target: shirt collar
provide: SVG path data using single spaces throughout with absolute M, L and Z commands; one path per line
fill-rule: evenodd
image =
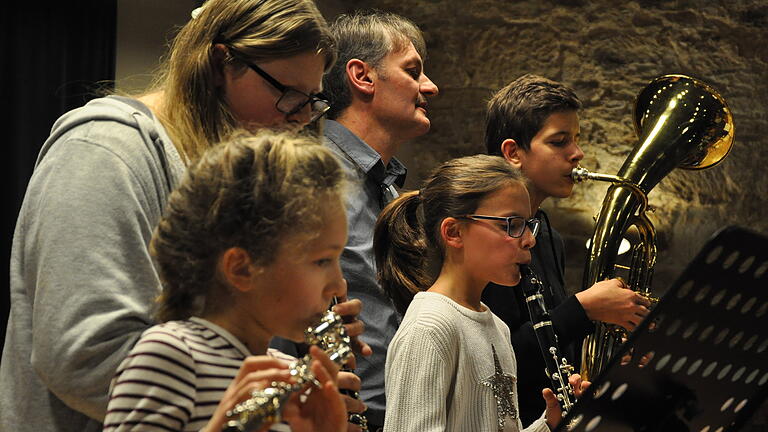
M 343 125 L 333 120 L 325 120 L 324 135 L 330 141 L 345 154 L 345 156 L 375 181 L 385 186 L 396 185 L 401 188 L 404 184 L 407 173 L 407 169 L 398 159 L 394 157 L 390 160 L 389 164 L 385 167 L 378 152 L 377 152 Z
M 189 318 L 189 321 L 191 321 L 206 327 L 226 340 L 246 357 L 253 355 L 249 349 L 245 345 L 245 344 L 227 330 L 205 319 L 194 316 Z

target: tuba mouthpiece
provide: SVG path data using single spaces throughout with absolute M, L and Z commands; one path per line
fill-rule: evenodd
M 574 182 L 575 183 L 579 183 L 588 180 L 590 172 L 586 169 L 581 167 L 577 167 L 573 169 L 571 173 L 571 177 Z

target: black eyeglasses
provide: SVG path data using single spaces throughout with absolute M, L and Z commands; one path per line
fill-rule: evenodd
M 506 221 L 506 231 L 509 236 L 514 238 L 518 238 L 522 236 L 527 226 L 535 238 L 538 233 L 540 225 L 540 220 L 536 218 L 526 219 L 520 216 L 512 216 L 506 217 L 479 215 L 466 215 L 461 218 L 476 220 L 491 220 Z
M 259 75 L 282 93 L 275 106 L 278 111 L 287 115 L 292 115 L 298 112 L 308 104 L 310 104 L 311 112 L 310 123 L 315 121 L 322 117 L 330 108 L 329 102 L 318 95 L 311 95 L 292 88 L 281 83 L 256 65 L 251 63 L 244 63 L 252 70 Z

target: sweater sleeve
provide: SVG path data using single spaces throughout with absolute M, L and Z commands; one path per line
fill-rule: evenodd
M 23 249 L 19 264 L 27 290 L 33 292 L 31 365 L 49 390 L 70 407 L 101 422 L 105 414 L 109 383 L 116 369 L 145 329 L 152 325 L 151 307 L 161 285 L 147 247 L 154 228 L 161 214 L 164 198 L 152 182 L 149 165 L 138 155 L 135 160 L 125 160 L 125 154 L 117 154 L 114 150 L 144 144 L 136 129 L 126 128 L 107 138 L 116 141 L 111 147 L 100 145 L 98 139 L 72 139 L 60 143 L 38 166 L 27 193 L 27 212 L 23 226 L 17 228 L 17 234 L 23 237 L 19 247 Z
M 574 295 L 566 296 L 565 287 L 557 283 L 552 288 L 557 292 L 553 294 L 557 298 L 561 298 L 562 302 L 555 301 L 555 306 L 549 310 L 550 316 L 561 347 L 579 342 L 592 331 L 594 327 L 581 304 Z M 564 260 L 565 250 L 564 243 L 559 233 L 550 227 L 552 238 L 551 250 L 544 247 L 543 252 L 533 257 L 536 264 L 542 272 L 546 272 L 545 279 L 551 281 L 564 280 Z M 531 321 L 527 321 L 513 331 L 512 339 L 514 348 L 518 352 L 529 352 L 526 350 L 539 350 L 538 344 Z M 527 304 L 523 303 L 518 306 L 525 309 Z
M 387 355 L 385 382 L 385 387 L 388 404 L 384 428 L 384 432 L 436 432 L 445 430 L 447 416 L 446 401 L 450 399 L 451 384 L 456 366 L 456 349 L 449 344 L 450 338 L 437 328 L 431 328 L 416 324 L 412 325 L 405 331 L 399 332 L 390 345 Z
M 523 432 L 551 432 L 551 430 L 546 423 L 544 415 L 536 420 L 530 425 L 523 430 Z
M 579 342 L 592 331 L 594 327 L 592 322 L 588 317 L 582 305 L 574 295 L 566 296 L 565 289 L 563 285 L 559 294 L 565 298 L 550 310 L 550 314 L 554 328 L 562 346 L 568 345 L 574 342 Z M 561 236 L 556 230 L 551 229 L 554 240 L 556 250 L 554 260 L 555 267 L 559 270 L 561 280 L 565 280 L 565 247 L 564 242 Z
M 526 321 L 512 333 L 511 338 L 513 347 L 516 353 L 534 353 L 539 352 L 539 348 L 538 341 L 535 335 L 531 321 Z
M 551 319 L 561 347 L 578 342 L 593 331 L 594 327 L 593 323 L 587 316 L 583 308 L 575 296 L 569 296 L 564 302 L 549 311 Z M 527 321 L 516 329 L 512 335 L 512 344 L 516 352 L 525 353 L 540 351 L 537 338 L 533 329 L 533 322 Z
M 156 327 L 145 334 L 119 368 L 112 383 L 112 388 L 104 425 L 104 431 L 123 431 L 135 429 L 145 431 L 154 431 L 183 430 L 189 421 L 194 409 L 197 388 L 194 361 L 186 344 L 175 335 Z
M 594 328 L 593 322 L 588 317 L 583 307 L 576 297 L 572 295 L 568 297 L 560 304 L 551 310 L 550 314 L 555 331 L 561 344 L 564 345 L 579 341 L 589 334 Z

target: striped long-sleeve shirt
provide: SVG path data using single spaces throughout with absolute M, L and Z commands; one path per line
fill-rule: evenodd
M 173 321 L 157 325 L 147 330 L 125 360 L 120 365 L 112 382 L 107 414 L 104 423 L 104 431 L 119 431 L 135 429 L 145 431 L 198 431 L 205 427 L 245 358 L 251 354 L 247 347 L 229 332 L 218 326 L 205 320 L 194 317 L 184 321 Z M 290 431 L 287 425 L 275 425 L 273 430 Z

